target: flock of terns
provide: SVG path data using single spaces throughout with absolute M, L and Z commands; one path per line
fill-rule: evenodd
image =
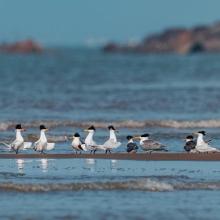
M 107 154 L 121 146 L 121 142 L 118 141 L 116 135 L 117 130 L 112 125 L 108 126 L 109 134 L 109 138 L 102 144 L 97 144 L 94 139 L 94 135 L 97 129 L 92 125 L 84 131 L 89 132 L 84 141 L 81 138 L 79 133 L 75 133 L 72 137 L 65 137 L 66 141 L 70 140 L 72 141 L 71 145 L 75 153 L 80 153 L 85 151 L 89 151 L 94 154 L 98 151 L 103 151 Z M 16 135 L 15 139 L 12 143 L 8 144 L 4 142 L 0 142 L 2 144 L 10 151 L 14 151 L 17 155 L 20 150 L 33 149 L 33 150 L 41 153 L 45 153 L 45 151 L 53 150 L 55 147 L 55 143 L 50 143 L 47 141 L 46 132 L 48 130 L 44 125 L 40 125 L 40 136 L 38 140 L 34 143 L 30 142 L 25 142 L 22 133 L 25 129 L 21 125 L 20 123 L 15 126 Z M 140 148 L 144 151 L 151 153 L 155 151 L 168 151 L 167 147 L 159 142 L 155 141 L 151 139 L 149 134 L 145 133 L 145 134 L 139 136 L 135 136 L 127 135 L 127 153 L 136 153 L 139 148 L 137 141 L 139 141 Z M 204 137 L 207 133 L 204 131 L 199 131 L 189 135 L 185 139 L 185 145 L 184 147 L 185 151 L 192 153 L 199 153 L 220 152 L 220 150 L 211 146 L 210 145 L 210 140 L 205 142 Z M 196 135 L 196 139 L 194 139 L 194 135 Z

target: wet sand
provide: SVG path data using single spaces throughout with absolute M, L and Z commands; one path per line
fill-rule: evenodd
M 19 159 L 38 158 L 59 159 L 78 159 L 82 158 L 89 159 L 89 158 L 94 159 L 102 159 L 121 160 L 136 160 L 157 161 L 220 161 L 220 153 L 150 153 L 139 153 L 133 154 L 123 153 L 101 154 L 103 153 L 91 154 L 20 154 L 16 154 L 10 153 L 12 154 L 0 154 L 0 159 Z

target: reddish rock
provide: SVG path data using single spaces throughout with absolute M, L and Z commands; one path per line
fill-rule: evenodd
M 199 26 L 192 28 L 188 29 L 184 28 L 173 28 L 165 30 L 161 33 L 152 35 L 147 37 L 143 39 L 143 41 L 136 45 L 131 46 L 128 44 L 109 44 L 104 47 L 104 51 L 111 52 L 131 52 L 154 53 L 183 53 L 206 52 L 220 52 L 220 22 L 209 26 Z
M 0 51 L 4 52 L 15 53 L 38 53 L 43 51 L 43 49 L 41 45 L 32 40 L 23 40 L 25 41 L 20 41 L 13 43 L 5 43 L 0 45 Z

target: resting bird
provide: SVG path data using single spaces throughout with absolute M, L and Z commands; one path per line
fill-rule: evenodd
M 121 142 L 118 142 L 117 139 L 115 132 L 117 132 L 115 128 L 112 125 L 108 126 L 108 127 L 110 134 L 109 138 L 102 146 L 104 147 L 105 151 L 105 153 L 109 153 L 107 152 L 111 153 L 111 150 L 118 148 L 121 144 Z
M 131 135 L 127 136 L 128 143 L 127 144 L 127 152 L 130 153 L 136 153 L 138 149 L 138 147 L 136 143 L 134 143 L 133 138 L 133 136 L 129 136 Z
M 86 148 L 89 150 L 90 150 L 91 153 L 96 154 L 94 153 L 98 150 L 105 150 L 103 146 L 102 148 L 102 146 L 97 144 L 94 140 L 93 137 L 95 133 L 96 129 L 92 124 L 92 126 L 88 127 L 90 128 L 83 130 L 89 133 L 88 134 L 86 138 L 85 139 Z
M 75 149 L 77 155 L 78 150 L 81 154 L 82 151 L 87 151 L 87 149 L 85 145 L 85 143 L 83 143 L 83 142 L 80 138 L 80 137 L 79 133 L 76 133 L 73 135 L 72 148 Z
M 17 124 L 15 128 L 16 136 L 15 140 L 10 144 L 4 143 L 6 142 L 0 142 L 3 144 L 9 149 L 7 150 L 11 150 L 15 151 L 16 154 L 18 154 L 19 150 L 30 149 L 32 145 L 32 143 L 30 142 L 24 142 L 24 138 L 22 136 L 21 132 L 26 130 L 23 128 L 22 128 L 21 124 Z
M 34 148 L 32 148 L 36 151 L 39 151 L 40 153 L 44 153 L 45 150 L 48 150 L 46 151 L 54 149 L 55 145 L 55 143 L 48 143 L 47 140 L 45 132 L 49 130 L 43 125 L 40 125 L 40 136 L 39 140 L 34 143 Z
M 196 141 L 195 141 L 193 136 L 191 135 L 190 135 L 186 137 L 185 142 L 185 146 L 184 147 L 185 151 L 189 152 L 194 150 L 196 146 Z
M 150 153 L 154 151 L 169 151 L 166 148 L 166 146 L 160 143 L 150 139 L 149 138 L 150 135 L 148 134 L 143 134 L 143 135 L 136 137 L 134 137 L 140 139 L 140 145 L 143 150 L 146 151 L 150 152 Z
M 216 148 L 212 147 L 208 144 L 209 143 L 204 141 L 204 137 L 206 134 L 206 132 L 204 131 L 199 131 L 193 134 L 197 135 L 196 147 L 195 148 L 197 152 L 220 152 L 220 150 Z

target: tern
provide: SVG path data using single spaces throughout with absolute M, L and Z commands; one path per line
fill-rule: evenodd
M 138 147 L 136 143 L 134 143 L 133 138 L 135 137 L 128 135 L 127 138 L 128 141 L 127 146 L 127 152 L 130 153 L 136 153 L 138 149 Z
M 95 133 L 96 129 L 93 125 L 91 126 L 87 129 L 83 130 L 89 133 L 88 134 L 86 138 L 85 139 L 85 144 L 87 149 L 90 150 L 91 153 L 96 154 L 94 153 L 98 150 L 105 150 L 103 146 L 99 145 L 94 141 L 93 137 Z
M 79 133 L 75 133 L 72 138 L 73 139 L 72 144 L 72 148 L 76 151 L 76 155 L 79 150 L 80 154 L 82 151 L 87 151 L 87 149 L 85 143 L 84 144 L 80 137 Z
M 114 128 L 115 127 L 111 125 L 109 126 L 108 127 L 110 134 L 109 139 L 102 145 L 105 149 L 105 153 L 109 153 L 107 152 L 111 153 L 111 150 L 118 148 L 121 144 L 121 142 L 118 142 L 117 139 L 115 132 L 116 132 L 118 131 Z
M 146 133 L 147 134 L 144 134 L 140 136 L 134 137 L 134 139 L 140 139 L 140 145 L 143 150 L 146 151 L 150 152 L 150 153 L 154 151 L 169 151 L 165 148 L 167 147 L 159 142 L 155 141 L 151 139 L 149 139 L 150 135 Z
M 196 141 L 195 141 L 193 136 L 192 135 L 188 135 L 185 139 L 185 146 L 184 147 L 185 151 L 190 152 L 194 152 L 196 145 Z
M 47 142 L 47 138 L 45 132 L 49 130 L 43 125 L 40 125 L 40 136 L 39 140 L 34 143 L 34 148 L 32 148 L 36 151 L 40 151 L 38 152 L 44 153 L 44 150 L 48 150 L 46 151 L 54 149 L 55 145 L 55 143 L 49 143 Z
M 5 145 L 8 149 L 9 150 L 15 151 L 16 154 L 18 154 L 19 150 L 30 149 L 32 145 L 32 142 L 24 142 L 24 138 L 22 136 L 21 132 L 26 130 L 23 128 L 22 128 L 21 124 L 17 124 L 15 127 L 16 137 L 14 141 L 10 144 L 4 143 L 6 142 L 0 142 Z
M 205 140 L 204 142 L 204 137 L 206 134 L 206 132 L 204 131 L 199 131 L 193 134 L 197 135 L 197 139 L 195 148 L 197 152 L 220 152 L 220 150 L 216 148 L 210 146 L 209 143 L 211 141 L 206 142 Z

